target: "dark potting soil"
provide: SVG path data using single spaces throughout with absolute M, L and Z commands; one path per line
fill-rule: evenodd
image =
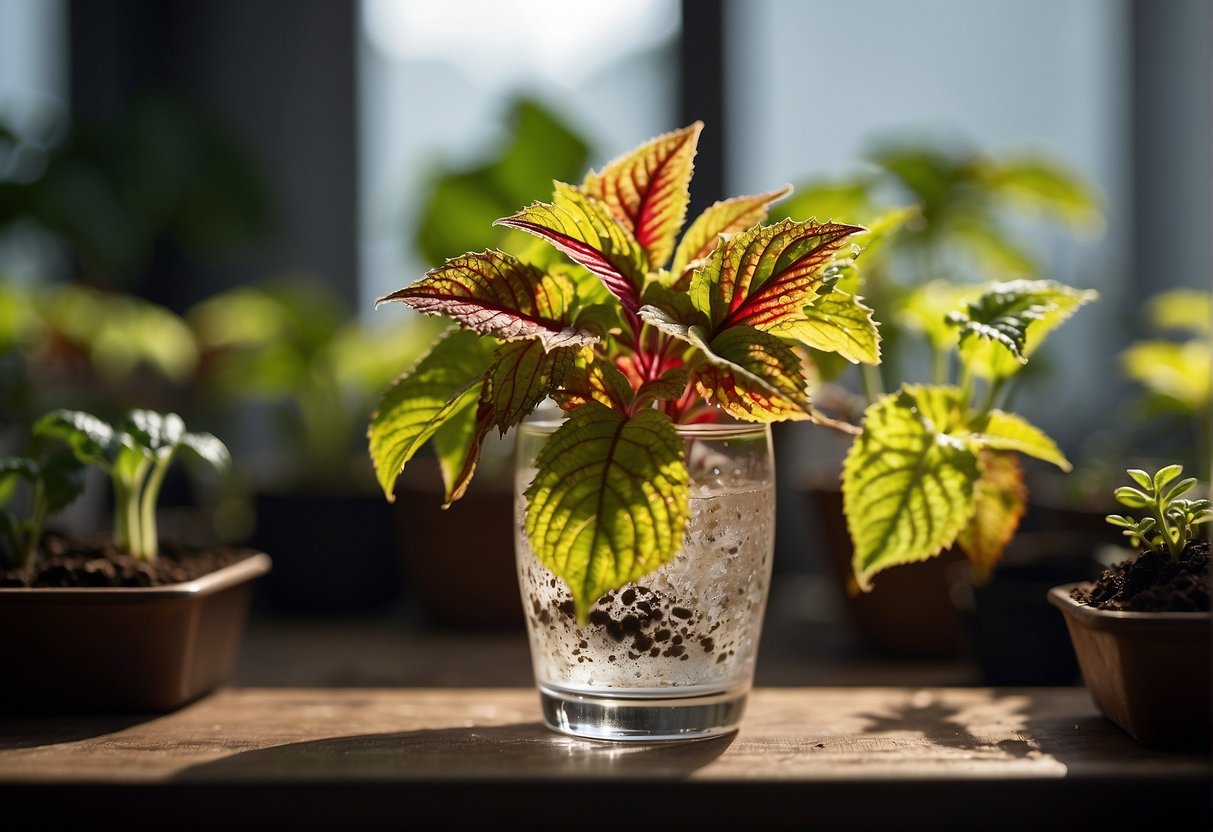
M 165 541 L 161 541 L 159 557 L 153 562 L 143 561 L 121 552 L 111 542 L 81 541 L 71 540 L 49 533 L 43 540 L 44 555 L 31 575 L 18 568 L 0 572 L 0 587 L 142 587 L 170 585 L 196 579 L 246 558 L 253 554 L 249 550 L 226 547 L 199 550 Z
M 1074 590 L 1071 595 L 1076 601 L 1101 609 L 1119 611 L 1165 612 L 1210 611 L 1210 546 L 1208 540 L 1188 544 L 1178 561 L 1173 563 L 1167 554 L 1152 551 L 1105 570 L 1096 582 Z

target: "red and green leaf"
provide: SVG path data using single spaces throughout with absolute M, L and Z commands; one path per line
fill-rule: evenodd
M 689 474 L 685 465 L 683 443 L 669 417 L 649 408 L 629 417 L 593 401 L 572 413 L 539 452 L 536 462 L 537 474 L 525 493 L 527 504 L 525 530 L 532 549 L 542 564 L 570 587 L 579 623 L 586 622 L 590 608 L 606 592 L 648 574 L 672 560 L 681 548 L 689 510 Z
M 784 220 L 769 226 L 757 226 L 735 235 L 717 248 L 692 278 L 689 292 L 694 305 L 711 319 L 714 333 L 733 326 L 747 326 L 766 331 L 799 314 L 816 297 L 823 280 L 823 271 L 848 237 L 864 230 L 860 227 L 833 223 L 819 224 L 814 221 L 797 222 Z
M 463 496 L 474 474 L 478 461 L 483 440 L 494 424 L 492 407 L 482 399 L 476 407 L 464 407 L 438 428 L 431 441 L 439 463 L 444 483 L 444 509 Z
M 633 399 L 633 388 L 626 375 L 609 360 L 598 357 L 594 357 L 587 362 L 578 365 L 565 375 L 563 386 L 552 394 L 558 404 L 566 411 L 574 410 L 594 400 L 620 413 L 626 413 Z
M 594 343 L 598 339 L 593 332 L 569 326 L 570 309 L 574 299 L 573 286 L 565 277 L 546 273 L 503 252 L 487 251 L 483 253 L 470 253 L 448 260 L 443 266 L 430 271 L 419 281 L 379 299 L 377 303 L 400 301 L 423 313 L 448 317 L 470 330 L 503 340 L 538 339 L 546 349 Z
M 756 422 L 812 419 L 813 415 L 806 389 L 806 381 L 799 356 L 777 337 L 746 326 L 737 326 L 725 330 L 706 345 L 702 345 L 692 360 L 692 367 L 696 372 L 696 387 L 701 395 L 738 419 Z M 692 340 L 699 340 L 692 332 Z
M 834 353 L 853 363 L 879 364 L 880 358 L 880 338 L 872 310 L 861 303 L 857 297 L 835 289 L 806 307 L 799 317 L 788 318 L 768 330 L 779 337 L 794 340 L 823 352 Z
M 557 182 L 552 203 L 534 203 L 508 218 L 499 219 L 496 224 L 524 231 L 545 240 L 597 276 L 611 293 L 618 297 L 627 314 L 633 314 L 638 307 L 640 294 L 649 266 L 648 256 L 629 229 L 616 220 L 604 203 L 567 184 Z
M 504 434 L 523 419 L 558 386 L 572 367 L 576 350 L 572 348 L 558 348 L 547 352 L 537 340 L 504 345 L 498 349 L 495 361 L 486 376 L 486 390 L 483 398 L 489 405 L 493 424 Z
M 389 501 L 394 500 L 395 481 L 405 465 L 417 451 L 444 424 L 465 409 L 473 409 L 481 396 L 485 374 L 493 361 L 493 342 L 465 330 L 454 330 L 438 341 L 430 351 L 413 369 L 402 376 L 386 391 L 372 417 L 368 435 L 371 455 L 379 483 Z
M 1005 548 L 1014 536 L 1026 508 L 1027 491 L 1020 466 L 1014 453 L 982 451 L 979 456 L 981 472 L 975 486 L 975 510 L 967 525 L 959 533 L 957 541 L 972 566 L 974 577 L 979 583 L 985 582 L 1000 559 Z
M 697 143 L 703 124 L 696 122 L 688 127 L 659 136 L 607 164 L 601 172 L 590 171 L 584 181 L 581 189 L 606 205 L 612 214 L 634 237 L 647 254 L 649 263 L 654 267 L 665 266 L 674 250 L 674 241 L 685 220 Z
M 793 190 L 790 185 L 777 190 L 761 194 L 736 197 L 716 202 L 697 217 L 689 227 L 678 244 L 670 270 L 677 281 L 687 266 L 710 255 L 718 245 L 720 234 L 731 234 L 747 229 L 766 220 L 770 205 L 788 196 Z

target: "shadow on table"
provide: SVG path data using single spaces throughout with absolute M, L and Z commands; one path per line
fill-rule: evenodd
M 716 759 L 731 745 L 735 735 L 695 741 L 655 744 L 612 743 L 579 739 L 557 734 L 537 722 L 499 726 L 461 727 L 341 737 L 288 744 L 242 752 L 183 770 L 177 780 L 308 779 L 369 779 L 411 777 L 450 778 L 555 776 L 577 778 L 624 772 L 630 777 L 682 779 Z
M 60 715 L 48 713 L 44 714 L 21 714 L 0 718 L 0 750 L 36 748 L 96 738 L 115 733 L 156 718 L 160 714 L 82 715 Z

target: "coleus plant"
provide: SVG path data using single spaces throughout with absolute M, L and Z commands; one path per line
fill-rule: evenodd
M 855 296 L 836 289 L 835 256 L 865 229 L 840 223 L 784 220 L 764 226 L 769 206 L 789 193 L 790 187 L 716 202 L 690 223 L 679 239 L 686 216 L 700 122 L 658 137 L 587 175 L 579 186 L 556 182 L 551 202 L 532 204 L 496 224 L 529 233 L 548 245 L 525 260 L 497 249 L 457 256 L 411 285 L 379 300 L 403 302 L 424 313 L 449 317 L 459 325 L 385 393 L 369 428 L 370 451 L 380 483 L 390 501 L 398 474 L 424 443 L 431 439 L 445 480 L 447 507 L 463 494 L 473 474 L 481 442 L 494 427 L 503 434 L 550 396 L 568 413 L 537 456 L 537 474 L 526 492 L 526 532 L 536 556 L 569 587 L 580 622 L 602 594 L 660 568 L 679 552 L 687 521 L 690 484 L 677 424 L 730 419 L 752 422 L 824 419 L 811 407 L 799 345 L 812 345 L 860 363 L 879 361 L 879 336 L 870 312 Z
M 927 559 L 956 544 L 966 555 L 978 580 L 986 579 L 1014 535 L 1026 508 L 1026 489 L 1016 452 L 1049 462 L 1068 472 L 1071 466 L 1053 439 L 1021 417 L 996 407 L 1014 377 L 1048 334 L 1098 294 L 1045 280 L 1017 280 L 975 290 L 934 286 L 935 301 L 951 298 L 960 308 L 923 317 L 922 328 L 934 351 L 954 360 L 936 361 L 936 384 L 907 384 L 871 404 L 864 413 L 861 432 L 844 461 L 842 484 L 845 514 L 853 545 L 853 571 L 860 589 L 869 589 L 872 577 L 886 568 Z M 959 378 L 954 385 L 937 377 L 956 368 Z
M 176 413 L 162 414 L 147 410 L 133 410 L 119 429 L 96 417 L 81 411 L 58 410 L 47 414 L 36 422 L 33 429 L 36 436 L 62 439 L 80 464 L 98 466 L 110 476 L 114 494 L 114 540 L 118 548 L 137 558 L 154 561 L 159 551 L 156 504 L 167 471 L 179 452 L 187 449 L 218 470 L 225 470 L 231 461 L 226 446 L 212 434 L 187 432 L 183 421 Z

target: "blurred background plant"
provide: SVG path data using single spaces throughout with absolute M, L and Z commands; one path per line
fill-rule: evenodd
M 1027 239 L 1071 234 L 1096 235 L 1104 227 L 1101 200 L 1094 186 L 1073 170 L 1040 155 L 1008 154 L 993 156 L 953 143 L 884 139 L 875 143 L 864 168 L 849 178 L 805 182 L 779 208 L 794 218 L 840 218 L 872 227 L 880 239 L 854 264 L 853 285 L 881 322 L 882 364 L 858 368 L 864 399 L 852 403 L 852 418 L 864 404 L 911 376 L 940 382 L 948 376 L 948 357 L 959 332 L 944 323 L 944 316 L 978 295 L 983 282 L 1049 277 L 1046 258 Z M 838 379 L 849 365 L 814 351 L 823 382 Z

